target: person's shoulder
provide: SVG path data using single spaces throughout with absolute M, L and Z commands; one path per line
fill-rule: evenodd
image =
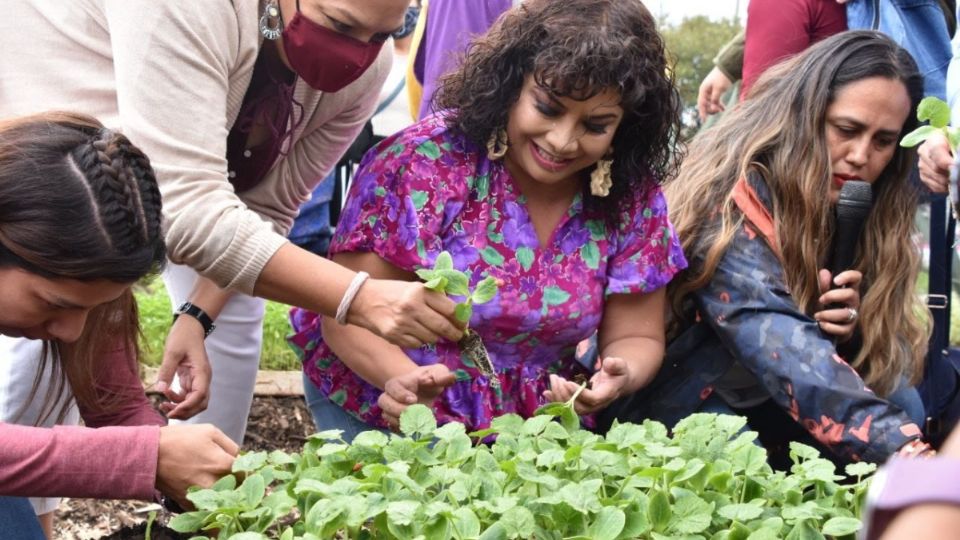
M 478 155 L 478 148 L 468 140 L 462 132 L 449 124 L 447 113 L 442 111 L 433 114 L 403 129 L 382 142 L 381 149 L 391 151 L 397 155 L 406 155 L 411 158 L 421 158 L 429 160 L 438 160 L 442 157 L 444 162 L 452 165 L 475 160 Z

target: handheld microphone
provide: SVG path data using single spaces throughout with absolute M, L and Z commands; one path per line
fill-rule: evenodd
M 835 208 L 836 218 L 836 228 L 832 253 L 828 269 L 834 278 L 840 273 L 852 267 L 857 245 L 865 222 L 869 214 L 872 204 L 872 189 L 869 183 L 862 181 L 851 180 L 845 182 L 841 189 L 839 200 Z

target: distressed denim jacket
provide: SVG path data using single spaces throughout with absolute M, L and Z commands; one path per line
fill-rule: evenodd
M 639 392 L 615 402 L 601 417 L 601 424 L 616 419 L 637 422 L 650 417 L 672 427 L 677 421 L 698 410 L 704 400 L 712 394 L 717 381 L 737 362 L 753 375 L 772 400 L 830 450 L 846 461 L 883 462 L 909 441 L 920 438 L 920 430 L 900 408 L 880 398 L 867 388 L 858 373 L 839 356 L 833 342 L 822 334 L 816 321 L 801 311 L 787 289 L 780 260 L 765 238 L 772 235 L 772 220 L 765 234 L 751 224 L 743 225 L 722 258 L 710 283 L 689 295 L 684 306 L 685 323 L 668 343 L 663 366 L 653 382 Z M 766 184 L 756 176 L 749 183 L 753 204 L 771 208 Z M 688 253 L 692 267 L 703 262 L 696 253 Z
M 937 0 L 852 0 L 847 3 L 847 21 L 849 29 L 871 29 L 883 32 L 911 53 L 924 77 L 925 95 L 946 99 L 945 86 L 948 66 L 952 56 L 950 38 L 943 10 Z

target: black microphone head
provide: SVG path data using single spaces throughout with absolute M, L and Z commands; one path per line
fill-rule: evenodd
M 842 218 L 865 219 L 869 213 L 872 203 L 872 188 L 870 184 L 866 182 L 857 180 L 849 180 L 844 183 L 842 187 L 836 209 L 837 217 Z

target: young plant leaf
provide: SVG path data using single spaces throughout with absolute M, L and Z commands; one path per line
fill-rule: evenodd
M 458 320 L 464 323 L 469 323 L 470 319 L 471 319 L 473 310 L 472 305 L 472 299 L 468 299 L 468 301 L 464 303 L 458 304 L 455 307 L 455 315 Z
M 204 511 L 193 511 L 179 514 L 175 516 L 168 522 L 168 526 L 175 531 L 183 533 L 197 531 L 205 524 L 206 518 L 210 516 L 212 512 Z
M 232 468 L 232 472 L 252 472 L 261 468 L 267 463 L 268 455 L 266 452 L 251 452 L 239 456 L 234 462 Z
M 822 534 L 830 536 L 842 536 L 851 535 L 861 529 L 862 525 L 859 519 L 848 517 L 835 517 L 830 519 L 823 525 Z
M 943 132 L 943 129 L 929 125 L 921 126 L 904 136 L 899 145 L 907 148 L 916 146 L 923 142 L 934 134 Z
M 441 276 L 448 281 L 444 289 L 447 294 L 459 296 L 467 296 L 470 294 L 469 289 L 469 282 L 465 273 L 452 269 L 438 269 L 436 275 Z
M 448 284 L 447 279 L 441 276 L 436 276 L 431 279 L 425 282 L 424 286 L 429 289 L 439 292 L 445 292 Z
M 499 522 L 504 526 L 510 538 L 519 538 L 523 539 L 533 537 L 534 530 L 536 525 L 534 516 L 531 511 L 526 508 L 519 506 L 514 506 L 504 512 Z
M 475 288 L 472 298 L 475 304 L 484 304 L 488 302 L 497 294 L 498 288 L 498 280 L 492 276 L 488 276 L 479 282 Z
M 648 515 L 648 519 L 654 530 L 660 532 L 664 531 L 669 524 L 672 516 L 671 506 L 668 496 L 662 491 L 657 490 L 650 498 L 647 511 Z
M 950 121 L 950 108 L 947 103 L 934 96 L 929 96 L 922 99 L 918 107 L 917 116 L 918 120 L 923 121 L 929 121 L 930 125 L 936 128 L 941 128 L 947 126 Z
M 430 436 L 437 428 L 437 423 L 432 411 L 424 405 L 420 404 L 414 404 L 406 408 L 401 415 L 400 420 L 400 429 L 403 434 L 409 437 L 417 436 L 424 437 Z
M 846 474 L 851 477 L 862 476 L 873 473 L 877 470 L 877 465 L 872 463 L 862 462 L 856 462 L 858 463 L 847 464 L 844 469 Z
M 423 268 L 415 270 L 416 275 L 423 281 L 428 282 L 434 279 L 436 275 L 436 271 L 432 269 Z
M 248 507 L 256 507 L 263 500 L 265 493 L 265 483 L 263 477 L 258 474 L 254 474 L 247 477 L 241 486 L 240 489 L 243 494 Z
M 626 515 L 620 508 L 606 506 L 597 513 L 587 532 L 587 536 L 593 539 L 600 540 L 616 540 L 624 528 L 626 521 Z
M 450 253 L 446 251 L 442 251 L 437 257 L 434 263 L 434 270 L 446 270 L 453 269 L 453 262 L 452 257 Z

